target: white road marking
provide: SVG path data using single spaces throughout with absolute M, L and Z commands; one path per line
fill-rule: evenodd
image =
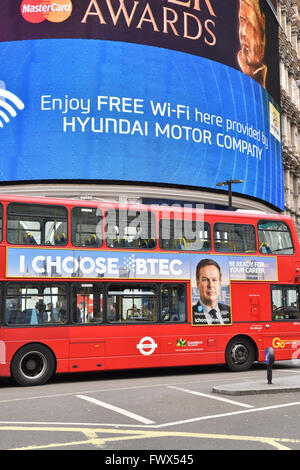
M 267 411 L 274 409 L 283 408 L 293 406 L 299 406 L 300 402 L 294 402 L 292 403 L 288 403 L 277 405 L 270 406 L 259 408 L 254 408 L 250 409 L 218 414 L 216 415 L 205 416 L 188 419 L 179 421 L 171 422 L 154 426 L 157 429 L 169 426 L 173 426 L 178 425 L 207 420 L 231 416 L 248 413 Z
M 75 395 L 79 398 L 85 400 L 102 407 L 118 413 L 126 416 L 140 422 L 144 424 L 155 424 L 155 422 L 136 414 L 131 412 L 115 406 L 93 398 L 83 395 Z
M 300 370 L 299 369 L 297 370 L 287 370 L 283 372 L 292 373 L 300 374 Z
M 232 404 L 246 408 L 253 408 L 253 405 L 246 404 L 225 398 L 211 395 L 182 388 L 174 386 L 168 386 L 168 388 L 170 388 L 178 390 L 187 393 L 195 395 L 224 402 Z

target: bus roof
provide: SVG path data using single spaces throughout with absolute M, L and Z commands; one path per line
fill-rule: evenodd
M 244 210 L 238 209 L 237 211 L 219 210 L 191 208 L 191 204 L 182 205 L 176 204 L 172 206 L 156 204 L 151 205 L 139 203 L 124 203 L 118 202 L 84 199 L 41 197 L 43 196 L 30 196 L 0 195 L 0 202 L 6 203 L 15 202 L 23 203 L 46 204 L 69 206 L 95 207 L 100 206 L 105 209 L 116 208 L 135 210 L 142 210 L 143 208 L 155 212 L 178 214 L 205 214 L 206 216 L 217 217 L 233 217 L 237 219 L 244 219 L 249 218 L 257 220 L 263 218 L 263 219 L 282 220 L 293 220 L 290 216 L 283 214 L 266 213 L 261 211 Z

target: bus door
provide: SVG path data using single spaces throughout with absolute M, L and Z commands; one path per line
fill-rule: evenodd
M 106 326 L 107 331 L 106 352 L 106 360 L 107 368 L 111 369 L 153 367 L 158 367 L 161 365 L 160 358 L 160 344 L 159 335 L 160 327 L 157 322 L 158 317 L 159 293 L 159 285 L 152 283 L 129 283 L 123 282 L 121 283 L 112 283 L 108 286 L 106 311 L 106 320 L 109 326 Z
M 72 286 L 72 321 L 74 326 L 70 328 L 69 347 L 69 372 L 95 370 L 100 370 L 105 368 L 105 340 L 103 326 L 103 287 L 101 283 L 74 283 Z

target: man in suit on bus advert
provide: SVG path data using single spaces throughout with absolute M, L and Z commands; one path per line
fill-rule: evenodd
M 200 295 L 200 299 L 193 307 L 193 324 L 195 325 L 212 324 L 210 325 L 219 324 L 231 324 L 231 317 L 230 306 L 227 305 L 218 301 L 222 283 L 222 276 L 221 269 L 218 263 L 211 259 L 203 259 L 197 264 L 196 271 L 196 282 Z

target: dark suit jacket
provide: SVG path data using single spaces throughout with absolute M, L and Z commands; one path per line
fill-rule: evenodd
M 207 321 L 204 313 L 201 306 L 200 301 L 199 300 L 193 307 L 193 324 L 207 324 Z M 227 305 L 222 303 L 218 303 L 218 307 L 223 320 L 224 324 L 230 324 L 231 322 L 231 313 L 230 306 Z M 216 320 L 215 324 L 220 324 L 218 320 Z M 198 311 L 198 307 L 201 307 L 201 311 Z

